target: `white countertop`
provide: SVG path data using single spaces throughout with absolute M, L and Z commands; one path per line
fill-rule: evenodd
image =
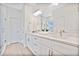
M 57 33 L 53 33 L 43 32 L 45 33 L 40 32 L 38 33 L 29 33 L 30 35 L 34 35 L 40 37 L 51 40 L 59 42 L 70 45 L 77 47 L 79 47 L 79 38 L 74 36 L 70 36 L 67 34 L 64 35 L 64 33 L 62 37 Z

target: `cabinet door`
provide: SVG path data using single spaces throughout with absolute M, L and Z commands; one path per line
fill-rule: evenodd
M 59 52 L 64 54 L 65 55 L 69 55 L 67 56 L 71 55 L 69 56 L 73 55 L 72 56 L 76 55 L 74 56 L 78 55 L 78 48 L 73 46 L 62 43 L 58 42 L 55 41 L 54 44 L 54 48 L 52 44 L 52 46 L 54 50 L 59 51 Z
M 37 41 L 35 41 L 40 39 L 38 38 L 37 38 L 33 36 L 33 38 L 32 36 L 30 40 L 29 38 L 29 47 L 34 54 L 40 56 L 48 56 L 49 54 L 49 48 L 45 46 Z
M 29 44 L 30 46 L 29 47 L 34 54 L 35 55 L 39 55 L 40 51 L 39 49 L 40 49 L 39 45 L 36 43 L 31 43 Z
M 49 50 L 49 48 L 44 46 L 45 45 L 40 45 L 40 51 L 39 55 L 42 56 L 49 56 L 50 55 Z
M 50 47 L 51 45 L 51 41 L 47 39 L 39 37 L 34 37 L 34 41 L 39 43 L 40 44 L 45 46 L 46 47 Z
M 39 48 L 40 48 L 38 43 L 33 41 L 33 39 L 34 39 L 31 35 L 27 41 L 28 47 L 31 51 L 32 51 L 34 55 L 39 55 L 39 50 L 40 52 Z
M 50 41 L 42 38 L 36 37 L 34 37 L 33 41 L 34 43 L 38 43 L 39 47 L 37 48 L 39 48 L 39 52 L 38 55 L 43 56 L 48 56 L 49 54 L 49 47 L 48 47 L 50 43 Z
M 38 43 L 37 48 L 38 47 L 39 51 L 38 55 L 43 56 L 49 55 L 49 51 L 50 41 L 39 37 L 33 36 L 33 38 L 32 42 L 37 43 Z M 39 45 L 39 48 L 38 46 Z
M 35 55 L 42 56 L 48 56 L 49 54 L 49 48 L 45 47 L 45 46 L 40 44 L 37 42 L 36 42 L 32 44 L 32 49 L 34 52 L 35 53 L 37 54 Z

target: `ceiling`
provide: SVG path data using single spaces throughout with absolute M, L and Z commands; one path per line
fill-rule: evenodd
M 25 4 L 33 7 L 37 7 L 42 9 L 47 8 L 48 5 L 49 7 L 50 3 L 1 3 L 6 6 L 7 6 L 18 9 L 19 10 L 23 9 L 23 7 Z
M 43 12 L 47 10 L 52 10 L 57 8 L 61 6 L 62 5 L 64 4 L 60 4 L 57 6 L 51 4 L 53 3 L 3 3 L 3 5 L 7 6 L 18 9 L 19 10 L 23 9 L 24 5 L 30 6 L 34 7 L 34 10 L 39 9 L 43 11 Z
M 23 9 L 24 4 L 22 3 L 3 3 L 3 5 L 7 6 L 18 9 L 19 10 Z
M 31 6 L 35 7 L 36 6 L 40 8 L 45 8 L 52 7 L 53 8 L 58 7 L 51 4 L 53 3 L 3 3 L 4 5 L 9 6 L 13 8 L 20 9 L 22 9 L 25 4 Z

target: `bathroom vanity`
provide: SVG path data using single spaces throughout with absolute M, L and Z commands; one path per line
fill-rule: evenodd
M 78 37 L 79 33 L 78 24 L 79 21 L 78 16 L 79 18 L 79 14 L 78 10 L 79 4 L 78 4 L 72 3 L 74 4 L 59 4 L 57 7 L 56 5 L 54 9 L 53 6 L 47 8 L 47 5 L 46 8 L 48 9 L 43 9 L 45 10 L 41 12 L 44 13 L 39 16 L 33 16 L 32 14 L 34 10 L 33 7 L 30 6 L 30 8 L 26 6 L 25 10 L 28 10 L 24 12 L 27 12 L 25 13 L 26 15 L 31 14 L 31 15 L 24 18 L 26 19 L 25 21 L 26 27 L 25 25 L 26 40 L 27 44 L 26 44 L 34 54 L 35 55 L 39 55 L 43 56 L 44 55 L 51 56 L 55 55 L 58 56 L 60 55 L 65 56 L 63 55 L 67 56 L 71 55 L 70 56 L 74 55 L 75 56 L 79 55 L 79 42 L 78 44 L 79 40 L 79 35 Z M 38 6 L 35 7 L 41 11 L 41 9 L 37 8 Z
M 68 37 L 62 36 L 64 37 L 57 36 L 57 34 L 50 33 L 46 32 L 48 33 L 44 32 L 46 33 L 29 33 L 29 35 L 27 37 L 28 41 L 27 39 L 28 48 L 30 48 L 30 50 L 35 54 L 33 55 L 42 56 L 70 56 L 68 55 L 72 56 L 76 56 L 79 55 L 79 50 L 78 52 L 79 48 L 78 39 L 77 37 Z M 52 35 L 51 36 L 51 34 L 52 34 Z

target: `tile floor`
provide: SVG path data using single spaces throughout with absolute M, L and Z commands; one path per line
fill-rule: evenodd
M 33 54 L 28 48 L 24 48 L 22 44 L 20 43 L 14 43 L 9 45 L 8 45 L 5 50 L 3 54 L 3 56 L 33 56 Z

